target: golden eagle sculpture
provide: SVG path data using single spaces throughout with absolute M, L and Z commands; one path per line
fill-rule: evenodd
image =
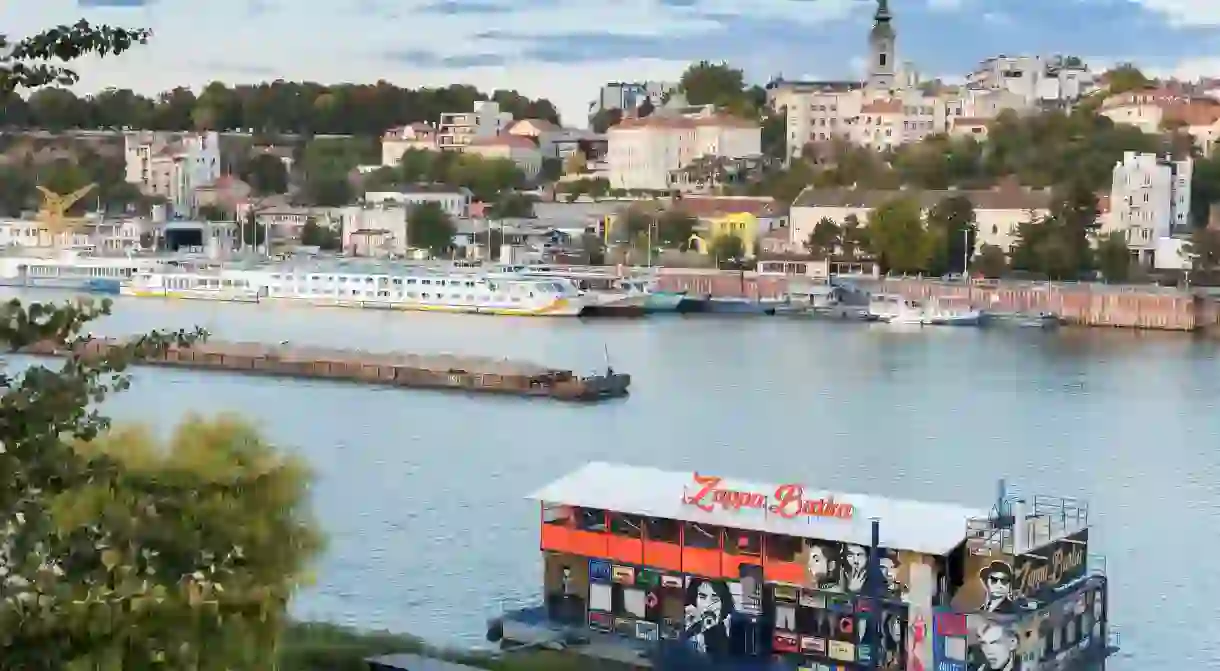
M 43 203 L 37 214 L 37 221 L 41 224 L 41 228 L 48 231 L 52 238 L 53 244 L 61 233 L 74 231 L 85 219 L 66 216 L 67 211 L 82 198 L 95 188 L 97 184 L 90 184 L 67 194 L 58 194 L 40 185 L 36 186 L 43 196 Z

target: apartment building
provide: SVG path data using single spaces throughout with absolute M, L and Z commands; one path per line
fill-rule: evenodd
M 126 181 L 137 185 L 145 194 L 166 197 L 174 215 L 183 216 L 191 214 L 197 209 L 196 188 L 214 183 L 221 175 L 220 141 L 218 132 L 176 134 L 140 131 L 125 134 Z
M 511 114 L 500 110 L 499 104 L 493 101 L 475 101 L 472 111 L 441 114 L 437 134 L 437 147 L 443 150 L 460 150 L 477 138 L 494 137 L 501 134 L 514 121 Z
M 1113 169 L 1108 215 L 1103 218 L 1102 233 L 1119 232 L 1125 234 L 1128 246 L 1138 261 L 1147 265 L 1153 264 L 1158 241 L 1190 226 L 1191 179 L 1194 163 L 1188 158 L 1178 161 L 1152 154 L 1126 152 Z
M 413 123 L 404 126 L 400 126 L 389 129 L 382 135 L 382 166 L 395 166 L 400 163 L 404 154 L 409 150 L 422 150 L 433 151 L 438 149 L 438 132 L 435 126 L 425 123 Z
M 589 112 L 590 118 L 601 111 L 612 110 L 637 110 L 647 99 L 655 106 L 660 106 L 668 95 L 678 90 L 677 82 L 646 81 L 644 82 L 609 82 L 600 88 L 597 99 L 590 103 Z
M 608 163 L 611 188 L 617 189 L 658 191 L 682 188 L 678 173 L 698 159 L 705 157 L 722 157 L 730 160 L 761 156 L 761 128 L 757 122 L 716 114 L 695 117 L 670 114 L 662 110 L 649 117 L 627 119 L 608 130 Z
M 505 159 L 513 161 L 522 172 L 527 180 L 535 180 L 541 172 L 543 155 L 535 139 L 507 134 L 492 137 L 476 138 L 463 148 L 464 153 L 475 154 L 488 159 Z
M 1023 107 L 1031 107 L 1048 102 L 1073 102 L 1097 89 L 1097 77 L 1080 58 L 1069 56 L 1008 56 L 1002 54 L 982 61 L 966 78 L 967 87 L 987 91 L 1006 91 L 1018 97 Z
M 444 185 L 421 184 L 402 187 L 400 190 L 383 192 L 367 192 L 364 197 L 365 204 L 369 206 L 382 206 L 394 204 L 408 209 L 424 203 L 436 203 L 445 213 L 454 218 L 469 218 L 472 201 L 472 194 L 468 189 L 451 187 Z

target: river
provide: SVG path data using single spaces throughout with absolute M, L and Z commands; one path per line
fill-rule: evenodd
M 223 338 L 385 349 L 458 352 L 530 359 L 585 372 L 611 364 L 634 375 L 631 398 L 596 406 L 146 369 L 138 371 L 134 388 L 109 404 L 115 417 L 170 428 L 184 413 L 234 411 L 252 417 L 274 441 L 305 456 L 316 470 L 315 507 L 331 539 L 315 584 L 294 602 L 296 615 L 409 632 L 449 644 L 481 641 L 486 616 L 537 597 L 541 583 L 536 508 L 523 495 L 591 459 L 733 475 L 763 481 L 801 481 L 839 490 L 990 505 L 998 477 L 1007 477 L 1025 492 L 1084 497 L 1091 504 L 1090 552 L 1105 554 L 1111 581 L 1111 620 L 1121 631 L 1124 653 L 1109 666 L 1118 671 L 1220 667 L 1220 619 L 1209 614 L 1220 598 L 1220 576 L 1207 559 L 1220 551 L 1220 368 L 1216 347 L 1184 336 L 1100 330 L 1019 331 L 931 330 L 902 331 L 855 324 L 799 322 L 776 318 L 725 320 L 694 316 L 602 323 L 122 299 L 94 333 L 120 335 L 153 328 L 203 326 Z M 40 292 L 23 298 L 63 298 Z

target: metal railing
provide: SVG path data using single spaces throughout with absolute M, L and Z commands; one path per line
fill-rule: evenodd
M 1022 496 L 1013 487 L 1009 487 L 1008 494 L 987 518 L 974 518 L 967 520 L 966 535 L 968 549 L 973 552 L 997 551 L 1010 554 L 1016 549 L 1016 520 L 1012 517 L 1018 503 L 1025 502 L 1029 504 L 1024 508 L 1025 524 L 1025 535 L 1020 546 L 1026 550 L 1038 548 L 1088 528 L 1088 503 L 1078 498 L 1044 495 Z

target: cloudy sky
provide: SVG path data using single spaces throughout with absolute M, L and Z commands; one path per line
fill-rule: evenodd
M 278 78 L 327 82 L 370 82 L 382 79 L 408 86 L 472 83 L 484 89 L 509 88 L 555 101 L 568 124 L 583 125 L 587 106 L 602 81 L 675 78 L 693 59 L 727 60 L 759 82 L 779 73 L 788 78 L 858 76 L 873 0 L 210 0 L 27 0 L 0 2 L 0 27 L 13 37 L 82 18 L 119 25 L 152 27 L 154 42 L 123 57 L 84 63 L 82 89 L 88 92 L 112 85 L 151 93 L 178 85 L 201 86 L 212 80 L 245 83 Z M 1071 53 L 1100 64 L 1131 60 L 1156 73 L 1220 74 L 1220 0 L 890 0 L 898 31 L 900 56 L 928 76 L 960 77 L 982 58 L 1001 53 Z

